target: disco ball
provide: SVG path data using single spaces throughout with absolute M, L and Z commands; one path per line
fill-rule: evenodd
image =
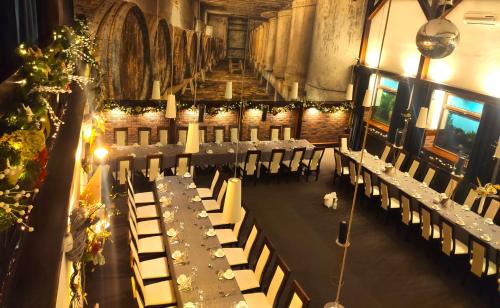
M 422 55 L 435 59 L 443 58 L 451 54 L 459 43 L 460 35 L 458 28 L 449 20 L 442 18 L 438 18 L 429 21 L 420 28 L 416 37 L 416 42 L 418 49 Z

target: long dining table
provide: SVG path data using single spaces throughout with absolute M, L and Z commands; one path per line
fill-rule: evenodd
M 162 224 L 162 234 L 168 256 L 170 271 L 177 299 L 177 307 L 232 307 L 241 308 L 246 307 L 243 296 L 236 281 L 231 275 L 230 266 L 225 256 L 221 252 L 221 244 L 213 232 L 212 226 L 201 203 L 193 182 L 192 177 L 178 176 L 160 177 L 156 180 L 154 190 L 158 198 L 157 206 L 161 214 Z M 184 283 L 187 279 L 191 283 Z
M 452 200 L 448 200 L 444 205 L 436 201 L 440 199 L 440 193 L 408 175 L 408 173 L 397 170 L 393 173 L 384 173 L 385 163 L 375 156 L 365 151 L 363 157 L 363 161 L 362 166 L 368 170 L 377 177 L 382 179 L 390 184 L 396 189 L 404 192 L 433 211 L 432 212 L 433 223 L 437 224 L 440 215 L 456 224 L 456 237 L 463 242 L 467 244 L 469 235 L 472 235 L 483 240 L 490 248 L 490 260 L 495 260 L 496 255 L 500 249 L 500 227 L 490 221 Z M 341 155 L 350 158 L 359 163 L 361 156 L 361 151 L 340 151 Z
M 286 149 L 284 160 L 290 159 L 294 148 L 301 147 L 306 147 L 305 159 L 309 157 L 314 147 L 309 141 L 303 139 L 297 140 L 293 140 L 261 141 L 254 142 L 248 141 L 240 141 L 238 144 L 229 142 L 225 142 L 218 144 L 213 142 L 200 144 L 200 152 L 192 155 L 192 166 L 217 165 L 215 166 L 234 163 L 237 151 L 239 162 L 244 161 L 246 154 L 249 150 L 261 150 L 261 161 L 270 161 L 272 149 Z M 175 166 L 176 155 L 184 153 L 185 145 L 171 144 L 164 145 L 159 144 L 146 145 L 111 146 L 109 153 L 110 167 L 113 172 L 116 167 L 115 161 L 118 157 L 131 156 L 134 162 L 133 167 L 134 171 L 138 171 L 146 169 L 148 155 L 160 154 L 163 158 L 163 163 L 162 168 L 170 168 Z

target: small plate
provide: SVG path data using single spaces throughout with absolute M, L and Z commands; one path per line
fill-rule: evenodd
M 485 221 L 486 224 L 493 225 L 494 223 L 492 219 L 488 218 L 486 218 Z
M 462 208 L 461 206 L 462 210 L 466 211 L 470 211 L 470 208 L 467 206 L 462 206 Z
M 189 186 L 190 189 L 194 189 L 197 188 L 196 184 L 195 183 L 191 183 Z
M 209 150 L 206 151 L 207 154 L 213 154 L 213 151 L 209 149 Z
M 416 199 L 420 199 L 423 197 L 419 194 L 415 194 L 412 196 Z
M 192 201 L 197 202 L 203 201 L 202 200 L 198 195 L 194 197 L 193 196 Z
M 226 270 L 223 274 L 223 277 L 228 280 L 234 279 L 235 275 L 233 271 L 230 269 Z
M 245 301 L 241 301 L 237 303 L 235 307 L 236 308 L 247 308 L 249 307 L 247 303 Z
M 481 239 L 487 242 L 491 241 L 491 239 L 489 235 L 485 234 L 484 234 L 480 236 Z
M 177 235 L 177 231 L 175 229 L 171 228 L 167 231 L 167 236 L 171 237 L 175 237 Z
M 208 213 L 204 210 L 198 213 L 198 217 L 203 218 L 204 218 L 208 217 Z
M 462 220 L 458 220 L 456 221 L 457 225 L 461 226 L 465 226 L 466 225 L 464 221 Z
M 217 249 L 214 253 L 214 254 L 217 258 L 221 258 L 225 256 L 225 253 L 223 249 Z
M 216 233 L 215 229 L 211 228 L 206 232 L 206 234 L 207 236 L 212 237 L 216 235 Z
M 192 175 L 188 172 L 187 172 L 182 176 L 185 178 L 190 178 L 191 176 Z
M 235 152 L 234 149 L 230 148 L 229 150 L 228 148 L 228 153 L 234 153 Z
M 185 285 L 188 281 L 189 280 L 187 276 L 185 274 L 181 274 L 177 279 L 177 281 L 176 279 L 177 284 L 181 285 Z
M 184 304 L 183 307 L 184 308 L 195 308 L 198 306 L 192 302 L 188 302 Z
M 170 211 L 166 211 L 163 213 L 163 217 L 165 218 L 169 218 L 172 214 Z
M 183 256 L 183 253 L 181 251 L 177 250 L 175 251 L 174 251 L 172 255 L 172 259 L 177 260 Z

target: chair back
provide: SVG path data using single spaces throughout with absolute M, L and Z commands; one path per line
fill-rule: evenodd
M 404 151 L 400 151 L 396 160 L 395 164 L 395 168 L 398 168 L 396 169 L 401 170 L 401 166 L 402 167 L 404 162 L 406 158 L 406 153 Z
M 188 129 L 187 127 L 182 127 L 178 128 L 178 143 L 185 145 L 187 141 L 187 137 Z
M 381 155 L 380 160 L 382 161 L 386 161 L 390 153 L 391 149 L 392 148 L 388 145 L 386 145 Z
M 285 150 L 283 149 L 273 149 L 271 155 L 271 160 L 269 163 L 269 172 L 273 174 L 274 174 L 278 173 L 285 154 Z
M 496 215 L 497 215 L 500 205 L 500 202 L 496 199 L 492 199 L 489 206 L 488 207 L 484 216 L 484 218 L 494 220 Z
M 163 145 L 167 145 L 168 143 L 168 127 L 158 127 L 158 132 L 157 130 L 158 138 L 159 142 Z
M 260 231 L 254 222 L 249 235 L 245 243 L 243 250 L 244 254 L 248 260 L 251 251 L 252 250 L 254 245 L 255 245 L 257 237 L 260 232 Z
M 339 150 L 342 151 L 347 151 L 349 148 L 349 135 L 340 135 L 338 136 L 339 144 Z
M 386 210 L 388 210 L 390 206 L 390 201 L 388 185 L 386 182 L 380 179 L 380 183 L 381 201 L 381 207 Z
M 141 294 L 137 294 L 137 290 L 135 288 L 135 284 L 132 284 L 133 288 L 134 296 L 136 296 L 138 297 L 144 294 L 145 294 L 145 288 L 144 283 L 137 264 L 135 261 L 133 264 L 133 268 L 134 276 L 135 280 L 134 280 L 139 287 L 140 293 Z
M 228 181 L 224 180 L 222 185 L 221 186 L 220 190 L 219 190 L 216 202 L 220 209 L 222 206 L 222 202 L 226 192 L 228 183 L 226 182 Z
M 258 141 L 258 127 L 251 127 L 250 130 L 250 141 L 254 142 Z
M 338 176 L 342 176 L 343 174 L 343 172 L 342 159 L 340 154 L 339 151 L 335 150 L 334 151 L 335 167 L 336 173 Z
M 132 173 L 133 169 L 133 157 L 129 156 L 124 156 L 122 157 L 118 157 L 116 160 L 116 179 L 120 185 L 126 184 L 127 180 L 127 174 L 128 172 Z
M 306 148 L 304 147 L 299 147 L 301 148 L 296 148 L 293 150 L 292 157 L 290 161 L 290 166 L 289 164 L 290 171 L 294 172 L 298 171 L 299 168 L 305 154 L 306 150 Z
M 254 273 L 260 285 L 262 283 L 262 279 L 264 275 L 263 275 L 267 267 L 269 266 L 274 250 L 271 244 L 267 238 L 264 238 L 264 241 L 261 250 L 260 254 L 255 265 Z
M 280 137 L 281 126 L 271 126 L 270 129 L 270 140 L 273 141 L 278 141 Z
M 429 166 L 426 174 L 423 180 L 423 183 L 427 184 L 429 186 L 433 179 L 436 172 L 435 168 Z
M 411 164 L 409 169 L 408 172 L 411 177 L 415 177 L 415 176 L 420 164 L 420 161 L 416 159 L 414 159 Z
M 325 149 L 323 148 L 314 148 L 312 154 L 311 153 L 311 158 L 309 161 L 309 165 L 308 167 L 310 171 L 315 171 L 320 169 L 320 166 L 321 162 Z
M 126 146 L 128 143 L 128 128 L 115 128 L 114 131 L 114 144 L 118 146 Z
M 146 175 L 150 183 L 151 182 L 152 182 L 156 180 L 156 179 L 161 173 L 163 159 L 163 155 L 161 154 L 156 154 L 152 155 L 147 155 L 147 160 Z
M 247 212 L 242 205 L 241 209 L 241 213 L 240 220 L 234 224 L 233 231 L 236 235 L 239 240 L 241 228 L 245 223 L 248 216 L 247 217 Z
M 251 151 L 247 151 L 244 168 L 246 175 L 253 175 L 257 172 L 257 168 L 260 161 L 261 154 L 261 150 L 249 150 Z
M 458 185 L 458 179 L 454 177 L 451 177 L 448 183 L 444 192 L 447 196 L 451 198 L 453 196 L 456 189 Z
M 231 127 L 230 130 L 230 141 L 233 143 L 237 143 L 239 140 L 239 136 L 238 127 Z
M 371 174 L 369 171 L 365 170 L 363 170 L 364 180 L 364 188 L 365 186 L 364 192 L 365 196 L 369 197 L 370 198 L 372 197 L 373 189 L 371 179 Z
M 129 223 L 130 238 L 134 243 L 136 246 L 136 248 L 139 242 L 139 239 L 136 226 L 135 225 L 131 216 L 129 215 L 128 219 Z
M 463 205 L 468 207 L 470 209 L 473 207 L 474 203 L 478 196 L 478 193 L 477 193 L 475 188 L 472 187 L 470 188 L 465 200 L 464 199 Z
M 356 165 L 355 161 L 351 160 L 349 160 L 349 175 L 351 184 L 354 185 L 356 184 L 356 180 L 357 174 L 356 169 Z
M 290 294 L 287 301 L 285 305 L 285 307 L 292 308 L 306 308 L 308 307 L 310 302 L 310 298 L 309 297 L 295 279 L 291 284 Z
M 212 181 L 210 186 L 210 190 L 212 197 L 215 189 L 215 187 L 216 185 L 220 176 L 220 173 L 218 168 L 217 168 Z
M 470 265 L 470 271 L 478 277 L 482 277 L 488 269 L 489 261 L 489 253 L 488 246 L 483 241 L 479 239 L 474 236 L 470 235 L 469 238 L 469 259 L 471 260 Z
M 135 194 L 131 177 L 131 173 L 130 173 L 127 168 L 125 171 L 126 181 L 126 182 L 128 189 L 128 193 L 129 197 L 133 198 L 134 194 Z
M 401 193 L 401 205 L 402 221 L 405 225 L 409 225 L 412 220 L 413 213 L 411 210 L 410 198 L 407 194 L 403 193 Z
M 278 256 L 276 262 L 273 275 L 269 285 L 266 292 L 266 296 L 268 301 L 272 307 L 276 307 L 277 300 L 282 292 L 287 280 L 290 273 L 290 269 L 289 268 L 280 256 Z
M 176 163 L 174 171 L 175 176 L 176 175 L 183 175 L 188 172 L 190 172 L 192 155 L 188 153 L 184 153 L 186 154 L 177 154 L 176 159 Z
M 200 144 L 208 142 L 207 141 L 207 127 L 203 126 L 200 126 L 199 129 L 199 140 Z
M 291 139 L 292 132 L 292 128 L 289 126 L 283 126 L 283 140 L 287 141 Z
M 222 126 L 216 126 L 215 128 L 214 126 L 215 143 L 216 143 L 220 144 L 224 142 L 224 136 L 225 128 Z
M 430 240 L 434 235 L 434 229 L 432 223 L 432 221 L 431 210 L 429 209 L 424 205 L 420 204 L 420 216 L 422 229 L 421 236 L 426 240 Z
M 441 239 L 442 245 L 441 249 L 444 254 L 450 256 L 454 253 L 455 249 L 455 224 L 441 216 L 440 219 L 440 223 Z
M 142 146 L 146 146 L 150 144 L 151 138 L 151 128 L 147 127 L 139 127 L 138 130 L 138 144 Z

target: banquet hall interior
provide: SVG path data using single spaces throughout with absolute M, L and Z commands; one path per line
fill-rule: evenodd
M 0 308 L 89 307 L 96 308 L 161 307 L 212 308 L 500 307 L 500 0 L 3 0 L 0 4 L 0 178 Z

